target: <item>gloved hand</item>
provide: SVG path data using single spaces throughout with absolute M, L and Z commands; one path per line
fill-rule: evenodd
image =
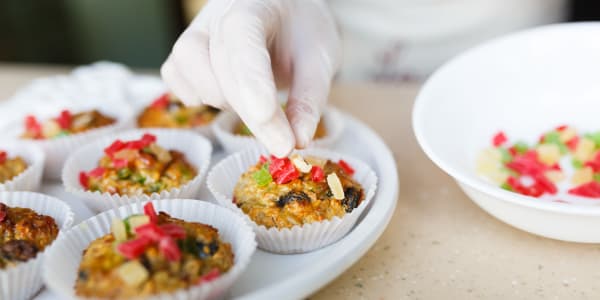
M 326 103 L 332 78 L 338 67 L 340 54 L 340 42 L 333 18 L 323 0 L 213 0 L 208 3 L 175 43 L 171 53 L 161 69 L 163 79 L 169 88 L 188 105 L 206 104 L 225 109 L 233 109 L 271 153 L 277 156 L 287 156 L 295 147 L 304 148 L 311 140 Z M 276 87 L 291 87 L 285 115 L 276 98 Z

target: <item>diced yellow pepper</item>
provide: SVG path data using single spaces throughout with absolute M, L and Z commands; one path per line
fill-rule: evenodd
M 585 167 L 576 171 L 573 176 L 571 180 L 572 184 L 576 185 L 576 186 L 590 182 L 593 180 L 593 169 L 590 167 Z
M 477 172 L 481 175 L 487 176 L 493 172 L 497 171 L 498 169 L 502 167 L 502 154 L 499 149 L 493 148 L 487 148 L 482 151 L 478 157 L 476 166 Z
M 57 135 L 61 132 L 61 128 L 59 124 L 55 121 L 51 120 L 46 122 L 42 125 L 42 135 L 45 137 L 53 137 Z
M 558 183 L 564 180 L 566 176 L 565 175 L 562 171 L 556 170 L 548 170 L 550 171 L 546 171 L 545 174 L 546 178 L 547 178 L 554 183 Z
M 564 143 L 568 142 L 569 141 L 577 135 L 577 133 L 574 128 L 568 127 L 567 128 L 560 132 L 560 141 Z
M 111 231 L 113 235 L 113 236 L 117 242 L 121 242 L 127 240 L 127 236 L 126 227 L 124 223 L 121 219 L 116 218 L 112 220 L 111 227 Z
M 542 144 L 537 147 L 537 151 L 538 155 L 540 161 L 545 164 L 551 166 L 559 162 L 561 156 L 560 149 L 557 144 Z
M 595 148 L 595 143 L 591 140 L 586 138 L 582 138 L 579 142 L 573 155 L 574 158 L 582 162 L 585 162 L 589 160 L 592 156 Z
M 149 278 L 149 274 L 145 267 L 141 263 L 136 260 L 131 261 L 127 262 L 122 265 L 115 270 L 118 275 L 125 284 L 129 286 L 138 286 Z

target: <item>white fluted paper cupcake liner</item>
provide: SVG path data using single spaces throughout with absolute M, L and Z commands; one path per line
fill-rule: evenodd
M 171 129 L 139 129 L 125 132 L 115 136 L 105 137 L 81 148 L 74 152 L 66 162 L 63 171 L 63 184 L 67 191 L 82 199 L 88 207 L 98 212 L 132 203 L 138 203 L 157 199 L 194 198 L 197 194 L 202 182 L 208 171 L 212 150 L 212 144 L 204 137 L 189 131 L 183 131 Z M 198 173 L 191 181 L 179 187 L 157 193 L 137 195 L 122 195 L 88 191 L 84 190 L 79 181 L 79 172 L 95 169 L 99 160 L 104 154 L 104 149 L 117 139 L 126 140 L 138 139 L 145 133 L 151 133 L 156 135 L 158 145 L 170 150 L 177 150 L 183 153 L 190 164 L 195 167 Z
M 234 213 L 222 207 L 200 200 L 178 199 L 152 201 L 157 212 L 164 211 L 173 217 L 193 222 L 199 222 L 210 225 L 218 229 L 221 240 L 231 244 L 234 254 L 234 266 L 227 272 L 215 280 L 186 290 L 181 290 L 171 294 L 161 294 L 149 299 L 217 299 L 225 295 L 247 266 L 256 248 L 255 235 L 250 227 L 244 220 Z M 104 212 L 81 223 L 65 234 L 49 252 L 44 264 L 43 278 L 47 286 L 62 299 L 76 298 L 74 290 L 78 267 L 81 260 L 83 250 L 94 240 L 110 232 L 111 221 L 115 218 L 124 218 L 132 214 L 143 212 L 143 203 L 136 203 Z
M 131 109 L 103 108 L 99 110 L 105 114 L 116 118 L 116 123 L 111 125 L 89 130 L 84 132 L 54 139 L 40 140 L 34 140 L 20 139 L 19 137 L 24 131 L 23 125 L 21 121 L 13 123 L 6 128 L 7 134 L 23 143 L 29 144 L 40 148 L 44 152 L 46 157 L 45 161 L 44 178 L 57 180 L 61 178 L 61 174 L 63 166 L 68 157 L 73 151 L 81 146 L 103 137 L 112 135 L 126 129 L 133 127 Z
M 0 270 L 0 299 L 13 299 L 17 300 L 30 298 L 42 287 L 42 280 L 41 271 L 43 261 L 49 252 L 56 243 L 56 240 L 42 252 L 38 253 L 35 258 L 4 270 Z M 52 197 L 37 193 L 27 192 L 0 192 L 0 202 L 12 207 L 18 207 L 29 208 L 40 214 L 51 216 L 56 222 L 60 230 L 57 241 L 72 224 L 74 215 L 69 206 L 61 200 Z
M 9 158 L 19 156 L 25 160 L 28 166 L 22 173 L 7 181 L 0 184 L 0 191 L 37 191 L 40 187 L 44 166 L 45 156 L 41 149 L 37 147 L 15 141 L 2 141 L 0 144 L 0 151 L 6 151 Z
M 369 204 L 375 193 L 377 185 L 377 177 L 370 167 L 363 162 L 352 157 L 323 149 L 310 149 L 298 151 L 299 154 L 326 158 L 336 161 L 342 159 L 349 163 L 355 170 L 353 178 L 361 184 L 365 192 L 365 200 L 350 213 L 340 218 L 335 216 L 333 219 L 296 226 L 290 229 L 267 228 L 263 225 L 259 225 L 254 222 L 240 209 L 232 201 L 234 188 L 241 175 L 258 162 L 260 155 L 268 155 L 263 147 L 255 147 L 231 155 L 220 162 L 210 171 L 207 180 L 207 185 L 219 204 L 235 211 L 250 223 L 255 231 L 259 247 L 264 250 L 272 252 L 286 254 L 307 252 L 321 248 L 333 243 L 345 236 L 353 227 L 362 213 Z
M 254 137 L 238 135 L 234 133 L 236 125 L 240 122 L 240 118 L 232 112 L 222 112 L 213 123 L 212 128 L 216 138 L 227 153 L 234 153 L 255 146 L 260 143 Z M 321 138 L 313 140 L 308 148 L 330 148 L 335 144 L 341 135 L 345 127 L 345 123 L 341 114 L 335 107 L 328 106 L 323 114 L 323 120 L 326 131 L 326 135 Z

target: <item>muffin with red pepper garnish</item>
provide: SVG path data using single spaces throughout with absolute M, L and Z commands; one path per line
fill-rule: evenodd
M 104 149 L 105 156 L 100 159 L 96 168 L 89 171 L 84 171 L 79 174 L 81 186 L 87 190 L 104 193 L 124 195 L 134 195 L 158 193 L 178 187 L 187 183 L 197 175 L 197 171 L 186 159 L 185 155 L 180 151 L 164 149 L 157 142 L 156 136 L 151 134 L 145 134 L 138 140 L 125 141 L 117 140 Z
M 351 212 L 365 200 L 365 193 L 363 187 L 353 179 L 354 169 L 344 160 L 335 161 L 308 156 L 294 155 L 290 158 L 281 158 L 261 156 L 258 163 L 242 174 L 234 189 L 233 196 L 234 203 L 257 224 L 263 225 L 267 228 L 290 228 L 294 226 L 301 226 L 308 223 L 330 220 L 334 217 L 342 217 L 347 213 Z
M 156 213 L 152 203 L 147 203 L 144 207 L 144 215 L 132 215 L 123 220 L 113 219 L 110 233 L 92 241 L 83 252 L 83 257 L 80 263 L 75 288 L 76 295 L 85 297 L 124 298 L 145 297 L 162 293 L 168 293 L 213 281 L 231 269 L 234 264 L 234 255 L 231 244 L 222 241 L 218 230 L 209 225 L 177 219 L 164 212 Z
M 20 156 L 9 157 L 7 151 L 0 150 L 0 184 L 5 182 L 11 180 L 26 170 L 28 166 L 27 162 Z
M 310 251 L 327 245 L 344 236 L 352 227 L 369 202 L 375 191 L 377 178 L 373 171 L 364 163 L 351 157 L 319 149 L 304 150 L 285 158 L 268 157 L 263 148 L 253 148 L 232 155 L 215 166 L 209 174 L 207 185 L 219 203 L 239 213 L 249 220 L 255 230 L 260 248 L 277 253 L 296 253 Z
M 33 258 L 55 240 L 59 232 L 59 228 L 54 219 L 49 216 L 38 214 L 33 209 L 18 207 L 10 207 L 0 201 L 0 269 L 14 266 Z
M 75 134 L 102 127 L 108 126 L 116 123 L 116 119 L 112 117 L 103 114 L 97 110 L 93 110 L 76 113 L 74 114 L 68 110 L 63 110 L 58 116 L 41 122 L 34 116 L 30 115 L 25 118 L 24 124 L 25 130 L 21 136 L 22 138 L 39 140 L 48 139 L 53 139 Z
M 83 147 L 74 152 L 65 163 L 63 170 L 63 183 L 67 191 L 81 198 L 91 208 L 97 211 L 102 211 L 125 204 L 156 199 L 195 198 L 210 164 L 212 145 L 206 138 L 191 131 L 168 129 L 152 129 L 150 130 L 133 130 L 122 133 L 114 137 L 105 137 Z
M 138 117 L 137 121 L 138 127 L 143 128 L 192 128 L 207 125 L 211 123 L 220 111 L 220 110 L 207 105 L 190 106 L 186 106 L 178 99 L 173 95 L 169 93 L 165 93 L 155 100 L 147 107 L 143 111 Z

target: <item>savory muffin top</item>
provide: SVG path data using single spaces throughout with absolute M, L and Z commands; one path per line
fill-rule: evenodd
M 144 215 L 133 215 L 123 220 L 113 220 L 110 233 L 95 240 L 84 250 L 75 285 L 76 294 L 83 297 L 124 298 L 141 297 L 174 291 L 211 281 L 231 269 L 234 263 L 234 255 L 230 244 L 222 241 L 219 236 L 218 230 L 208 225 L 173 218 L 164 212 L 156 213 L 151 202 L 144 206 Z
M 16 265 L 17 263 L 26 261 L 34 257 L 54 240 L 58 236 L 59 229 L 55 221 L 52 217 L 38 214 L 34 211 L 28 208 L 10 207 L 3 203 L 0 203 L 0 268 L 4 268 Z
M 209 124 L 216 116 L 220 110 L 207 105 L 191 106 L 186 106 L 178 99 L 168 92 L 153 101 L 138 117 L 138 126 L 142 128 L 190 128 Z
M 258 163 L 242 174 L 234 189 L 233 198 L 234 203 L 255 222 L 268 228 L 290 228 L 294 226 L 301 226 L 308 223 L 317 222 L 343 216 L 359 206 L 365 197 L 362 186 L 352 178 L 354 171 L 350 165 L 343 160 L 336 162 L 313 157 L 303 157 L 296 155 L 289 158 L 261 157 Z
M 114 118 L 107 116 L 96 110 L 86 111 L 73 114 L 68 110 L 63 110 L 58 117 L 49 119 L 42 123 L 33 116 L 31 115 L 27 116 L 24 123 L 25 131 L 21 137 L 27 139 L 52 139 L 79 133 L 92 129 L 98 128 L 110 125 L 116 122 Z
M 156 143 L 156 136 L 149 134 L 144 134 L 140 140 L 125 141 L 117 140 L 104 150 L 106 155 L 99 160 L 98 167 L 88 172 L 81 172 L 79 176 L 80 183 L 85 190 L 105 192 L 122 195 L 133 195 L 159 193 L 164 190 L 168 190 L 182 185 L 193 179 L 197 173 L 196 169 L 187 161 L 183 153 L 178 151 L 165 149 Z
M 0 150 L 0 184 L 10 180 L 17 176 L 26 170 L 28 166 L 24 159 L 19 156 L 12 157 L 8 157 L 8 152 Z

